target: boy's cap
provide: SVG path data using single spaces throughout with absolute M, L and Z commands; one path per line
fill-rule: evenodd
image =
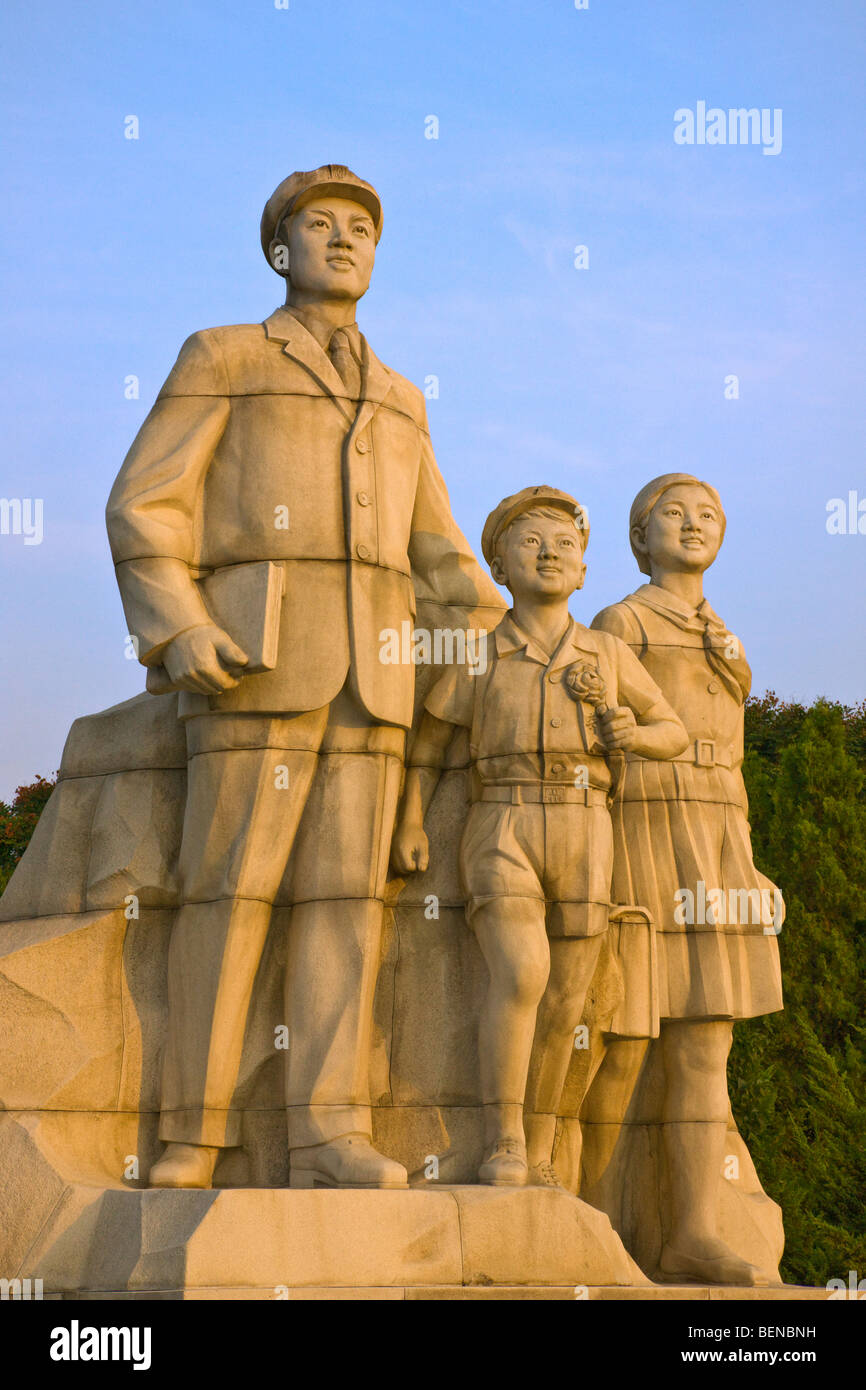
M 584 508 L 574 497 L 558 489 L 545 485 L 526 488 L 502 501 L 490 514 L 485 523 L 482 535 L 482 552 L 487 563 L 491 564 L 496 552 L 496 546 L 504 530 L 522 514 L 540 506 L 557 506 L 568 512 L 581 532 L 585 550 L 589 537 L 589 522 Z
M 348 198 L 364 206 L 373 219 L 377 244 L 381 236 L 383 217 L 380 199 L 373 186 L 361 179 L 345 166 L 329 164 L 314 170 L 294 172 L 281 182 L 266 203 L 261 220 L 261 243 L 265 257 L 270 265 L 269 247 L 283 218 L 290 212 L 302 206 L 315 194 Z

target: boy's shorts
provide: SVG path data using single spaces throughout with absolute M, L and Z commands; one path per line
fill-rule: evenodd
M 479 908 L 500 898 L 523 898 L 546 904 L 547 931 L 550 937 L 582 937 L 598 935 L 608 929 L 613 853 L 612 824 L 604 793 L 589 791 L 589 805 L 572 802 L 557 804 L 514 804 L 498 801 L 476 801 L 470 809 L 460 846 L 460 869 L 466 900 L 466 916 L 470 926 Z

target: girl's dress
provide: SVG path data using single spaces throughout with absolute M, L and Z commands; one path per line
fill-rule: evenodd
M 674 1019 L 743 1019 L 783 1008 L 778 933 L 784 913 L 780 890 L 754 866 L 747 815 L 748 805 L 742 774 L 744 707 L 752 676 L 736 640 L 704 600 L 696 611 L 665 589 L 647 583 L 630 596 L 599 613 L 591 626 L 617 635 L 631 647 L 681 719 L 691 737 L 687 750 L 673 761 L 651 760 L 628 753 L 622 782 L 612 809 L 615 841 L 613 901 L 645 906 L 654 917 L 658 954 L 659 1016 Z

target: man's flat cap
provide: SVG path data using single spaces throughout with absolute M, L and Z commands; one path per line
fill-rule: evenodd
M 492 563 L 500 537 L 507 527 L 522 514 L 538 507 L 557 507 L 569 513 L 581 535 L 584 551 L 589 540 L 589 522 L 584 508 L 574 497 L 558 489 L 545 485 L 526 488 L 515 494 L 504 499 L 488 516 L 482 535 L 482 552 L 488 564 Z
M 294 172 L 281 182 L 266 203 L 261 220 L 261 242 L 264 255 L 271 265 L 269 247 L 283 218 L 292 211 L 297 210 L 316 195 L 328 195 L 351 199 L 366 208 L 373 220 L 377 243 L 381 235 L 383 217 L 380 199 L 373 186 L 361 179 L 345 166 L 330 163 L 315 170 Z

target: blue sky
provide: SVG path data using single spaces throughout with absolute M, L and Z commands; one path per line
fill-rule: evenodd
M 826 502 L 854 490 L 864 501 L 864 11 L 859 3 L 764 0 L 633 2 L 553 0 L 351 4 L 341 0 L 240 1 L 18 5 L 2 19 L 3 231 L 0 497 L 44 499 L 43 544 L 0 534 L 4 640 L 0 689 L 0 799 L 36 773 L 55 770 L 71 720 L 138 693 L 144 672 L 124 657 L 125 627 L 104 533 L 103 505 L 123 457 L 186 336 L 200 327 L 262 320 L 283 296 L 257 245 L 261 205 L 290 170 L 343 161 L 379 188 L 386 219 L 372 286 L 358 319 L 380 358 L 419 384 L 438 375 L 441 395 L 428 406 L 434 443 L 456 516 L 477 548 L 484 517 L 502 495 L 543 480 L 568 489 L 589 507 L 592 525 L 587 584 L 572 610 L 585 621 L 639 582 L 627 541 L 627 512 L 636 489 L 661 471 L 692 470 L 720 488 L 729 520 L 725 547 L 707 582 L 707 597 L 745 644 L 758 690 L 855 702 L 866 696 L 866 535 L 828 535 Z M 673 112 L 698 103 L 783 110 L 783 150 L 775 157 L 754 146 L 677 146 Z M 140 400 L 124 399 L 124 379 L 139 377 Z M 574 246 L 589 247 L 589 269 L 574 268 Z M 139 117 L 139 140 L 124 139 L 126 116 Z M 739 400 L 725 400 L 725 377 L 739 377 Z M 439 139 L 425 139 L 425 117 L 438 117 Z

